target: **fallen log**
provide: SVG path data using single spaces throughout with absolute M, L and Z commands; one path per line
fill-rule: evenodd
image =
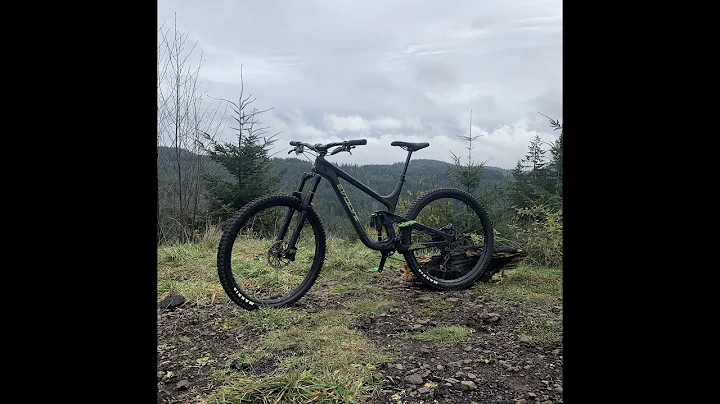
M 439 278 L 454 279 L 464 275 L 474 267 L 482 255 L 483 248 L 481 246 L 465 245 L 453 249 L 449 254 L 439 254 L 428 256 L 418 257 L 417 261 L 428 274 Z M 519 248 L 507 246 L 502 246 L 496 245 L 493 250 L 490 261 L 483 274 L 479 277 L 479 281 L 483 282 L 487 282 L 496 274 L 502 271 L 513 269 L 518 267 L 527 256 L 527 252 Z M 414 275 L 405 262 L 404 264 L 403 279 L 407 281 L 411 281 L 416 280 Z M 446 262 L 446 255 L 450 255 Z M 446 265 L 442 266 L 444 260 Z

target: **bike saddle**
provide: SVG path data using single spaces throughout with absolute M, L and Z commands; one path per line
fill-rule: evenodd
M 404 148 L 409 151 L 416 151 L 429 146 L 428 142 L 417 143 L 413 143 L 401 141 L 393 141 L 390 146 L 399 146 Z

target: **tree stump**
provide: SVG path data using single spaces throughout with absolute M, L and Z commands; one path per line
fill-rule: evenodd
M 475 266 L 482 254 L 482 246 L 465 245 L 453 249 L 450 253 L 444 269 L 441 266 L 446 257 L 440 254 L 430 256 L 418 257 L 417 262 L 422 265 L 423 270 L 431 275 L 451 279 L 462 276 Z M 495 246 L 492 253 L 490 261 L 485 271 L 478 279 L 482 282 L 487 282 L 497 273 L 501 271 L 517 268 L 527 256 L 527 252 L 519 248 L 504 246 Z M 406 281 L 414 281 L 416 278 L 406 263 L 403 263 L 404 267 L 402 278 Z

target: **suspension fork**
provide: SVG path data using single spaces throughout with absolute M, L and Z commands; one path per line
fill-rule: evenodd
M 289 258 L 294 259 L 295 246 L 304 225 L 307 215 L 307 209 L 311 203 L 321 179 L 321 175 L 315 174 L 303 173 L 301 181 L 293 195 L 303 200 L 298 218 L 298 225 L 294 230 L 288 243 L 288 248 L 283 252 L 290 257 Z M 295 212 L 295 209 L 289 208 L 287 212 L 282 226 L 276 237 L 276 242 L 284 239 L 290 224 L 292 217 Z M 314 181 L 312 185 L 311 191 L 302 198 L 302 191 L 306 182 L 313 177 Z

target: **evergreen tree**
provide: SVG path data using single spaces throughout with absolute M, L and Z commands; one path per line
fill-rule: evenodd
M 522 160 L 524 168 L 530 168 L 530 178 L 532 183 L 539 185 L 545 180 L 548 175 L 548 169 L 545 155 L 546 151 L 542 147 L 542 141 L 539 135 L 536 134 L 529 146 L 528 152 Z
M 512 199 L 516 206 L 520 208 L 531 206 L 540 202 L 544 195 L 553 188 L 554 184 L 551 180 L 550 172 L 547 160 L 545 156 L 546 151 L 542 147 L 542 141 L 537 134 L 529 144 L 527 154 L 520 160 L 512 171 L 512 173 L 516 181 L 513 185 L 513 191 Z
M 225 142 L 221 143 L 207 137 L 208 145 L 204 147 L 211 159 L 223 166 L 232 177 L 232 182 L 218 177 L 206 177 L 210 214 L 215 221 L 221 221 L 227 219 L 236 211 L 255 198 L 273 192 L 273 184 L 277 183 L 281 173 L 273 173 L 270 169 L 270 159 L 269 150 L 279 132 L 269 137 L 265 136 L 269 127 L 256 127 L 262 124 L 257 118 L 259 114 L 266 112 L 273 108 L 260 111 L 254 107 L 249 113 L 245 110 L 255 99 L 250 100 L 251 96 L 243 99 L 242 70 L 241 65 L 241 92 L 237 103 L 226 99 L 221 100 L 230 104 L 231 108 L 236 116 L 232 117 L 239 127 L 230 129 L 237 130 L 237 143 L 231 143 Z
M 551 175 L 554 179 L 555 183 L 555 192 L 562 198 L 563 161 L 563 125 L 558 121 L 541 114 L 542 115 L 549 119 L 551 128 L 552 126 L 554 130 L 560 130 L 560 136 L 552 143 L 550 148 L 551 156 L 550 169 Z
M 478 190 L 481 181 L 484 174 L 484 166 L 487 160 L 481 163 L 474 162 L 471 155 L 473 147 L 471 142 L 480 136 L 472 136 L 472 109 L 470 115 L 470 130 L 468 136 L 457 135 L 462 139 L 468 141 L 468 157 L 467 155 L 468 163 L 465 165 L 463 164 L 460 157 L 451 152 L 454 164 L 449 167 L 448 175 L 452 184 L 472 194 Z
M 523 208 L 538 204 L 558 207 L 562 202 L 562 126 L 559 122 L 549 118 L 552 127 L 561 130 L 560 137 L 552 144 L 542 141 L 539 135 L 535 136 L 528 147 L 528 153 L 520 160 L 512 171 L 515 181 L 512 186 L 511 199 L 516 207 Z M 550 157 L 549 161 L 543 145 L 550 145 Z
M 515 167 L 511 170 L 511 174 L 514 179 L 510 187 L 511 188 L 510 197 L 513 206 L 520 207 L 525 207 L 531 203 L 529 196 L 531 193 L 531 186 L 529 182 L 529 176 L 525 171 L 524 167 L 521 161 L 518 161 Z

